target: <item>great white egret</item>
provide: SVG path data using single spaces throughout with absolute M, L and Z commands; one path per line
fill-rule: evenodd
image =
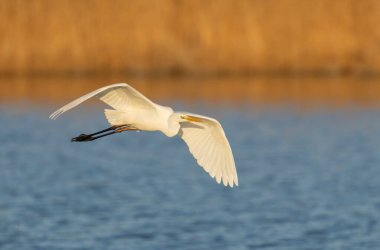
M 172 108 L 159 105 L 154 103 L 132 87 L 125 83 L 118 83 L 100 88 L 81 97 L 73 101 L 62 107 L 50 115 L 50 119 L 55 119 L 65 112 L 73 108 L 92 97 L 96 97 L 114 109 L 105 109 L 105 116 L 112 127 L 92 134 L 82 134 L 71 139 L 78 142 L 91 141 L 112 134 L 130 130 L 160 131 L 170 138 L 178 134 L 187 144 L 190 151 L 197 160 L 198 164 L 203 167 L 206 172 L 219 183 L 222 181 L 225 186 L 238 186 L 238 179 L 233 154 L 221 124 L 215 119 L 209 117 L 183 112 L 174 112 Z

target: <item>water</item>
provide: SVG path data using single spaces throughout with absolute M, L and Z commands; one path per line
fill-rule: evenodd
M 0 108 L 0 142 L 0 250 L 21 249 L 100 249 L 257 249 L 380 249 L 380 108 L 346 107 L 331 110 L 323 106 L 304 113 L 290 107 L 273 107 L 252 112 L 249 107 L 216 108 L 194 107 L 177 104 L 180 108 L 216 116 L 224 126 L 234 152 L 239 178 L 240 187 L 231 189 L 217 184 L 199 167 L 179 138 L 169 139 L 158 133 L 125 133 L 89 143 L 71 143 L 68 139 L 83 132 L 92 132 L 106 127 L 101 111 L 87 106 L 79 111 L 68 114 L 54 122 L 47 119 L 48 115 L 54 108 L 29 105 L 26 109 L 4 103 Z

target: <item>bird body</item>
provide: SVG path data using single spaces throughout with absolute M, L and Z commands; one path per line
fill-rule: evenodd
M 63 113 L 73 108 L 92 97 L 97 97 L 114 109 L 105 109 L 105 116 L 112 127 L 108 129 L 89 135 L 83 134 L 73 139 L 73 141 L 88 141 L 118 132 L 130 130 L 155 131 L 160 131 L 169 137 L 180 136 L 187 144 L 190 151 L 197 160 L 198 164 L 204 168 L 219 184 L 222 180 L 225 186 L 231 186 L 238 185 L 238 179 L 232 151 L 223 129 L 219 122 L 213 118 L 185 112 L 174 112 L 172 108 L 159 105 L 154 103 L 129 85 L 125 83 L 117 83 L 98 89 L 83 96 L 69 103 L 53 113 L 50 118 L 55 119 Z M 114 131 L 95 137 L 92 136 L 111 130 Z
M 149 131 L 160 131 L 167 135 L 167 130 L 169 129 L 168 122 L 170 116 L 174 113 L 172 109 L 168 107 L 158 105 L 151 109 L 138 108 L 133 110 L 131 108 L 127 108 L 122 110 L 105 109 L 105 115 L 108 121 L 112 125 L 118 125 L 129 124 L 134 127 L 140 130 Z

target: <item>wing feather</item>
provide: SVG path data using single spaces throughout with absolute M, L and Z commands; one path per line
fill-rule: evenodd
M 218 121 L 212 118 L 188 113 L 182 113 L 185 115 L 189 115 L 200 119 L 195 119 L 180 123 L 181 127 L 179 135 L 187 143 L 189 150 L 196 159 L 199 165 L 204 168 L 205 171 L 219 183 L 223 182 L 225 186 L 230 185 L 232 188 L 234 184 L 238 186 L 238 178 L 231 148 L 222 127 Z
M 207 167 L 210 175 L 213 177 L 215 176 L 215 167 L 216 157 L 217 157 L 215 153 L 215 148 L 212 143 L 209 143 L 209 149 L 207 151 L 207 158 L 209 162 L 209 167 Z
M 226 187 L 227 186 L 229 174 L 229 172 L 227 168 L 228 168 L 228 162 L 226 158 L 226 156 L 227 155 L 223 154 L 221 160 L 222 158 L 222 163 L 220 164 L 224 167 L 222 169 L 223 183 Z
M 208 164 L 207 163 L 207 159 L 210 159 L 211 155 L 210 154 L 210 148 L 212 147 L 212 143 L 211 142 L 212 139 L 208 134 L 207 138 L 204 139 L 204 146 L 203 148 L 205 153 L 204 154 L 200 159 L 202 165 Z M 210 166 L 204 168 L 208 173 L 210 170 Z
M 112 107 L 117 110 L 124 110 L 131 106 L 136 107 L 144 107 L 153 108 L 155 104 L 147 98 L 129 85 L 125 83 L 117 83 L 115 84 L 109 85 L 98 89 L 80 97 L 67 104 L 56 111 L 50 115 L 50 119 L 55 119 L 65 112 L 77 106 L 87 100 L 93 97 L 97 97 L 104 102 Z
M 218 184 L 220 184 L 222 177 L 222 167 L 224 166 L 221 166 L 221 157 L 223 156 L 219 156 L 216 160 L 215 164 L 216 170 L 215 168 L 216 172 L 215 170 L 216 176 L 216 180 Z M 217 150 L 217 155 L 220 155 L 219 150 Z

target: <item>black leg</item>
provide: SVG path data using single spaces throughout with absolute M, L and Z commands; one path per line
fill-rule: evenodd
M 72 138 L 71 141 L 74 142 L 79 142 L 92 141 L 103 137 L 117 133 L 119 133 L 116 131 L 111 131 L 113 132 L 106 133 L 98 136 L 94 136 L 90 135 L 82 134 L 77 137 Z
M 117 133 L 120 133 L 116 131 L 111 131 L 113 132 L 106 133 L 98 136 L 92 137 L 91 136 L 92 139 L 90 140 L 94 140 L 107 136 Z
M 91 136 L 103 133 L 108 131 L 113 130 L 118 127 L 115 126 L 112 126 L 108 128 L 94 133 L 87 135 L 90 136 Z
M 102 137 L 107 136 L 118 132 L 120 131 L 116 130 L 124 127 L 127 125 L 123 125 L 119 126 L 113 126 L 109 128 L 103 130 L 90 134 L 82 134 L 78 136 L 71 139 L 72 142 L 79 142 L 92 141 Z M 101 136 L 94 136 L 94 135 L 102 134 Z M 111 131 L 113 132 L 106 133 L 107 131 Z M 101 133 L 105 133 L 104 135 Z
M 71 139 L 71 141 L 79 141 L 77 142 L 84 141 L 92 141 L 93 139 L 93 135 L 95 135 L 103 133 L 114 129 L 114 127 L 109 127 L 109 128 L 90 134 L 82 134 L 78 136 Z

